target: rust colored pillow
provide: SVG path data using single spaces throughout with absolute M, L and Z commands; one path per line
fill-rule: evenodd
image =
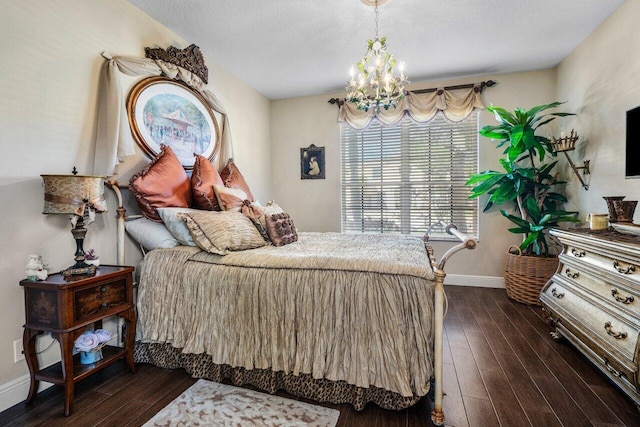
M 293 222 L 288 213 L 279 213 L 266 216 L 266 223 L 268 236 L 274 246 L 281 246 L 295 242 L 298 240 L 297 232 Z
M 245 179 L 233 161 L 233 159 L 229 159 L 224 169 L 220 172 L 220 176 L 225 186 L 229 188 L 239 189 L 245 192 L 248 197 L 248 200 L 252 202 L 256 200 L 255 199 Z
M 179 160 L 168 146 L 162 144 L 160 153 L 139 173 L 131 177 L 129 188 L 135 197 L 143 215 L 151 221 L 162 222 L 156 208 L 161 207 L 190 207 L 192 198 L 189 178 Z
M 223 181 L 215 168 L 204 156 L 196 155 L 191 178 L 191 188 L 193 200 L 193 207 L 197 209 L 206 210 L 221 210 L 214 192 L 213 184 L 223 186 Z

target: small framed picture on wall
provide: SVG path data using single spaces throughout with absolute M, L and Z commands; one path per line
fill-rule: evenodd
M 300 149 L 301 179 L 325 179 L 325 147 L 316 147 L 313 143 L 308 147 Z

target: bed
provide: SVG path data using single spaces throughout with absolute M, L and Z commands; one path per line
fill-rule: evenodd
M 152 250 L 145 255 L 137 292 L 138 323 L 134 358 L 139 363 L 150 363 L 163 368 L 184 368 L 195 377 L 220 381 L 227 378 L 236 384 L 251 384 L 270 393 L 282 388 L 293 394 L 321 402 L 348 403 L 360 410 L 370 401 L 384 408 L 397 410 L 412 406 L 433 389 L 432 421 L 440 426 L 444 421 L 442 406 L 442 334 L 445 298 L 443 286 L 445 262 L 458 250 L 475 248 L 476 242 L 458 231 L 455 225 L 436 224 L 461 241 L 436 261 L 429 244 L 427 233 L 423 239 L 416 236 L 327 233 L 298 233 L 298 242 L 278 247 L 270 245 L 223 255 L 212 254 L 197 247 L 185 246 Z M 124 265 L 125 209 L 121 191 L 116 181 L 109 181 L 118 199 L 118 262 Z

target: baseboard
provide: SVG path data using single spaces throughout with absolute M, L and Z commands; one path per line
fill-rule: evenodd
M 447 274 L 445 278 L 445 285 L 478 287 L 493 288 L 504 288 L 504 277 L 481 276 L 465 275 Z
M 30 385 L 30 375 L 27 374 L 4 384 L 0 385 L 0 412 L 5 410 L 25 400 L 28 394 Z M 55 384 L 41 381 L 39 387 L 39 391 L 43 391 Z

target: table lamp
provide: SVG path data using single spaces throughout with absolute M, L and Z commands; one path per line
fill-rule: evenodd
M 93 222 L 96 212 L 101 213 L 107 211 L 106 202 L 104 198 L 103 176 L 94 176 L 78 175 L 75 166 L 71 175 L 41 175 L 44 182 L 44 205 L 43 214 L 71 214 L 72 234 L 76 242 L 75 264 L 62 271 L 63 276 L 70 279 L 74 276 L 91 276 L 96 274 L 96 266 L 85 263 L 85 255 L 83 244 L 87 230 L 84 225 Z

